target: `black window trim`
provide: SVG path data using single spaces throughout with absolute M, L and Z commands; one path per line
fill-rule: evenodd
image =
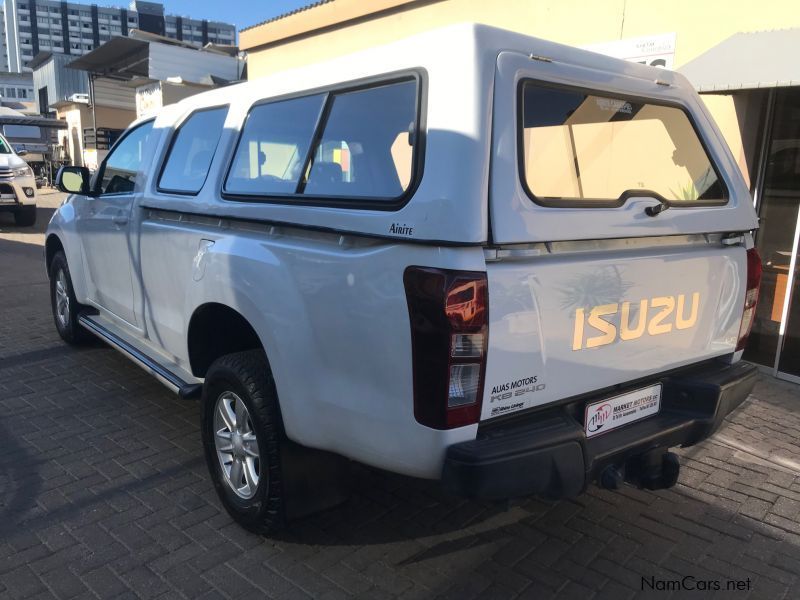
M 709 151 L 706 141 L 687 107 L 678 102 L 636 95 L 612 92 L 574 85 L 556 83 L 531 77 L 521 77 L 517 85 L 516 100 L 517 171 L 520 183 L 525 193 L 532 202 L 545 208 L 617 208 L 623 206 L 630 198 L 653 197 L 670 207 L 681 208 L 689 208 L 719 206 L 724 206 L 729 203 L 730 195 L 727 184 L 723 178 L 713 155 Z M 539 87 L 569 91 L 612 99 L 618 99 L 678 109 L 684 113 L 705 153 L 722 189 L 722 199 L 715 199 L 687 201 L 666 199 L 655 191 L 643 189 L 637 190 L 626 190 L 616 199 L 603 199 L 540 197 L 534 194 L 528 185 L 525 170 L 523 94 L 525 83 L 532 83 Z
M 396 211 L 405 206 L 417 190 L 423 175 L 426 141 L 427 73 L 423 68 L 413 68 L 359 79 L 258 100 L 251 105 L 242 124 L 232 152 L 220 191 L 220 195 L 224 201 L 266 204 L 280 204 L 286 206 L 305 206 L 383 211 Z M 315 151 L 330 112 L 331 99 L 338 95 L 412 80 L 416 81 L 416 115 L 412 153 L 412 170 L 409 184 L 402 194 L 395 198 L 360 196 L 311 195 L 294 193 L 290 194 L 254 194 L 232 193 L 225 190 L 248 119 L 254 108 L 262 105 L 311 96 L 324 94 L 324 99 L 304 164 L 307 166 Z
M 126 130 L 109 149 L 107 154 L 97 171 L 91 190 L 93 196 L 106 198 L 110 197 L 127 196 L 134 194 L 136 192 L 116 192 L 105 194 L 101 192 L 100 188 L 108 159 L 122 142 L 135 131 L 148 124 L 155 124 L 155 116 L 140 122 Z M 141 172 L 141 166 L 136 175 Z
M 308 173 L 310 177 L 310 169 L 312 164 L 315 159 L 315 152 L 320 144 L 331 113 L 333 103 L 331 100 L 332 95 L 331 92 L 326 92 L 323 97 L 322 103 L 312 135 L 311 141 L 303 163 L 295 190 L 293 196 L 303 196 L 308 181 L 304 179 L 304 174 Z
M 181 196 L 197 196 L 203 189 L 207 181 L 221 140 L 224 132 L 224 120 L 222 130 L 213 151 L 211 159 L 203 181 L 196 192 L 161 187 L 161 181 L 168 161 L 181 129 L 195 114 L 223 108 L 226 108 L 225 118 L 227 121 L 227 117 L 230 112 L 230 103 L 211 106 L 198 108 L 188 113 L 177 123 L 171 128 L 170 137 L 167 147 L 160 165 L 156 182 L 156 191 L 159 193 L 180 195 Z

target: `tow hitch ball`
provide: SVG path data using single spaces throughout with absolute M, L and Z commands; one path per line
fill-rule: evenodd
M 664 449 L 657 449 L 632 458 L 622 465 L 609 465 L 601 472 L 598 482 L 600 486 L 606 489 L 618 489 L 624 481 L 639 488 L 652 490 L 670 488 L 677 482 L 680 468 L 679 460 L 677 455 Z

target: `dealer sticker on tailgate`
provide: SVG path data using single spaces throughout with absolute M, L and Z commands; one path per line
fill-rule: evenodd
M 655 414 L 659 412 L 662 388 L 661 383 L 629 392 L 624 394 L 587 405 L 585 416 L 585 431 L 588 438 L 614 429 L 618 427 Z

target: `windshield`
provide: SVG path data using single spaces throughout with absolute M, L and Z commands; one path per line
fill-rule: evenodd
M 13 150 L 11 149 L 10 145 L 4 138 L 0 137 L 0 154 L 13 154 Z
M 679 108 L 591 94 L 583 91 L 549 87 L 528 80 L 522 87 L 522 166 L 524 179 L 535 201 L 557 200 L 563 207 L 578 203 L 606 205 L 623 200 L 628 195 L 655 195 L 674 203 L 711 202 L 725 203 L 724 188 L 687 114 Z

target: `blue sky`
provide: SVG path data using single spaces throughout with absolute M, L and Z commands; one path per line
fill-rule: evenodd
M 314 0 L 155 0 L 164 4 L 166 13 L 227 22 L 235 24 L 238 29 L 253 25 L 270 18 L 314 2 Z M 83 4 L 90 4 L 94 3 L 105 6 L 118 6 L 127 7 L 130 0 L 70 0 Z

